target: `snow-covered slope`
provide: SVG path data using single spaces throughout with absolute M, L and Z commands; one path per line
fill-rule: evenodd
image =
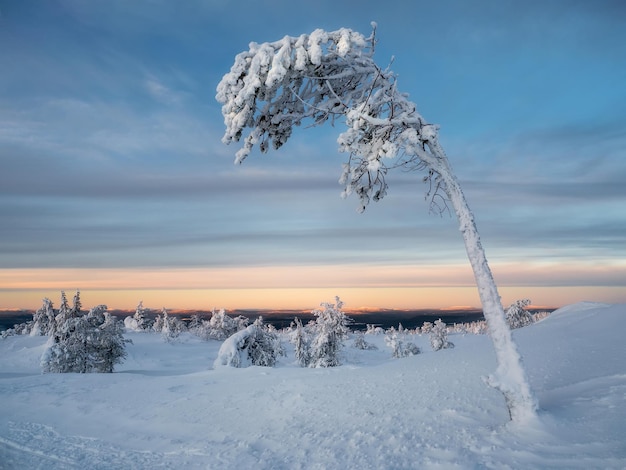
M 488 336 L 450 336 L 457 348 L 431 352 L 426 337 L 411 338 L 422 348 L 422 355 L 393 360 L 382 336 L 366 336 L 379 350 L 356 350 L 347 341 L 343 366 L 329 369 L 303 369 L 294 364 L 293 349 L 287 344 L 288 355 L 275 368 L 211 369 L 221 343 L 214 341 L 204 342 L 192 336 L 182 336 L 178 342 L 165 344 L 157 334 L 127 333 L 134 343 L 128 347 L 129 357 L 113 374 L 40 374 L 39 359 L 44 349 L 45 337 L 11 337 L 0 341 L 0 469 L 42 469 L 183 468 L 332 469 L 336 468 L 433 469 L 516 468 L 626 469 L 626 306 L 584 303 L 565 307 L 539 323 L 513 332 L 541 407 L 539 421 L 521 426 L 510 426 L 502 397 L 480 379 L 495 369 L 495 360 Z

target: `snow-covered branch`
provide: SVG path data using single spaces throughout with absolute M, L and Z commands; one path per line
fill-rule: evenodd
M 350 155 L 339 183 L 345 185 L 343 195 L 358 194 L 360 201 L 359 211 L 363 211 L 371 199 L 378 200 L 386 195 L 385 175 L 388 169 L 398 166 L 415 167 L 414 163 L 426 158 L 436 159 L 426 144 L 436 131 L 436 127 L 426 123 L 406 96 L 397 91 L 395 74 L 381 68 L 374 62 L 375 30 L 368 38 L 347 28 L 332 32 L 317 30 L 310 34 L 297 37 L 285 36 L 282 40 L 263 44 L 251 43 L 249 50 L 238 55 L 229 73 L 224 76 L 217 88 L 217 100 L 223 104 L 222 110 L 226 127 L 223 142 L 228 144 L 243 139 L 243 146 L 236 154 L 236 163 L 242 163 L 256 144 L 262 152 L 281 147 L 291 136 L 294 127 L 306 122 L 313 127 L 342 116 L 348 129 L 338 137 L 339 150 Z

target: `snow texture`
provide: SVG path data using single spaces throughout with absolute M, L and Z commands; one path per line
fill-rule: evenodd
M 287 356 L 279 359 L 276 367 L 212 368 L 222 341 L 204 340 L 185 332 L 174 343 L 166 343 L 155 333 L 128 332 L 128 358 L 111 374 L 40 374 L 39 361 L 45 347 L 46 337 L 19 335 L 0 340 L 0 469 L 180 469 L 345 469 L 350 468 L 419 469 L 626 469 L 626 349 L 624 345 L 626 306 L 585 303 L 564 307 L 543 320 L 513 332 L 541 407 L 535 420 L 524 423 L 510 423 L 502 395 L 480 380 L 496 366 L 493 350 L 488 336 L 449 334 L 457 347 L 432 352 L 427 334 L 411 338 L 424 351 L 419 355 L 393 359 L 382 335 L 365 335 L 378 349 L 345 348 L 343 365 L 331 368 L 302 368 L 295 362 L 292 345 L 286 340 Z

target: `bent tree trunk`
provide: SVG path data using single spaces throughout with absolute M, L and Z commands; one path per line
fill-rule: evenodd
M 491 273 L 473 216 L 459 183 L 452 170 L 446 155 L 436 138 L 430 139 L 429 146 L 437 163 L 441 168 L 437 170 L 443 179 L 446 193 L 454 209 L 459 222 L 459 228 L 462 234 L 467 254 L 473 271 L 484 315 L 494 347 L 497 363 L 496 372 L 487 378 L 487 383 L 503 394 L 508 408 L 511 420 L 518 422 L 523 421 L 535 415 L 537 407 L 536 401 L 530 389 L 521 358 L 513 341 L 511 331 L 506 322 L 506 317 L 492 272 Z

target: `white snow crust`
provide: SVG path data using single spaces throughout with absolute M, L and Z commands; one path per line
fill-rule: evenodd
M 346 342 L 342 366 L 324 369 L 298 368 L 291 345 L 283 339 L 288 354 L 275 367 L 213 368 L 222 341 L 204 341 L 185 333 L 175 342 L 165 343 L 158 334 L 129 332 L 128 359 L 111 374 L 41 374 L 39 364 L 47 337 L 13 336 L 0 341 L 0 469 L 110 469 L 114 468 L 143 469 L 171 468 L 204 469 L 416 469 L 626 469 L 626 305 L 582 303 L 565 307 L 544 320 L 513 332 L 540 407 L 537 420 L 521 424 L 509 424 L 503 397 L 482 381 L 495 367 L 494 349 L 488 336 L 450 334 L 456 348 L 433 352 L 427 335 L 411 337 L 423 353 L 395 360 L 381 335 L 366 335 L 367 341 L 378 346 L 377 351 L 351 348 L 352 338 Z

